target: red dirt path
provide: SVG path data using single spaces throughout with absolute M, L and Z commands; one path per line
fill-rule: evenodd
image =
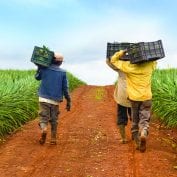
M 98 87 L 96 86 L 84 86 L 75 90 L 72 94 L 72 110 L 68 113 L 64 108 L 65 102 L 61 104 L 60 108 L 61 112 L 59 120 L 58 139 L 58 144 L 55 146 L 49 144 L 50 138 L 49 132 L 46 144 L 42 146 L 38 144 L 39 131 L 37 123 L 37 120 L 32 121 L 27 124 L 20 130 L 8 138 L 0 147 L 0 177 L 177 177 L 177 170 L 173 167 L 177 165 L 177 157 L 174 140 L 170 138 L 174 132 L 170 130 L 160 129 L 157 123 L 151 123 L 150 134 L 147 145 L 147 151 L 143 153 L 136 151 L 133 143 L 130 139 L 130 124 L 127 128 L 128 139 L 130 140 L 128 144 L 120 144 L 120 136 L 116 124 L 116 105 L 113 99 L 113 86 Z

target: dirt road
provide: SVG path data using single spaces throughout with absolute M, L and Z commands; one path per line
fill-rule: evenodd
M 157 123 L 151 123 L 150 135 L 148 139 L 147 150 L 145 153 L 141 153 L 135 150 L 133 142 L 130 139 L 130 124 L 127 128 L 129 143 L 124 145 L 120 143 L 120 136 L 116 124 L 116 105 L 113 99 L 113 86 L 100 87 L 92 86 L 84 86 L 75 90 L 72 94 L 72 102 L 73 100 L 72 110 L 68 113 L 64 108 L 65 102 L 61 104 L 60 108 L 61 112 L 59 120 L 58 139 L 58 144 L 55 146 L 49 144 L 50 136 L 50 132 L 48 135 L 46 144 L 42 146 L 38 144 L 39 132 L 37 120 L 31 122 L 27 124 L 20 130 L 8 138 L 6 142 L 0 146 L 0 176 L 3 177 L 177 177 L 177 170 L 173 167 L 177 165 L 177 156 L 174 150 L 171 146 L 172 144 L 168 137 L 171 132 L 170 130 L 159 130 Z

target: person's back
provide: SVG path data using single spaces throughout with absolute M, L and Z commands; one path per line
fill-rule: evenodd
M 142 101 L 147 100 L 152 98 L 151 87 L 151 79 L 152 73 L 156 66 L 156 61 L 154 61 L 138 64 L 131 64 L 130 61 L 116 60 L 119 58 L 123 55 L 122 51 L 119 51 L 121 52 L 115 54 L 111 59 L 111 63 L 125 73 L 126 73 L 127 85 L 127 91 L 129 99 L 137 101 Z
M 50 67 L 46 68 L 42 68 L 40 72 L 41 72 L 41 79 L 40 77 L 41 82 L 39 90 L 39 96 L 44 98 L 51 99 L 57 101 L 61 101 L 63 98 L 63 92 L 67 93 L 68 85 L 66 77 L 66 71 L 65 71 L 57 66 L 55 65 L 51 65 Z
M 120 70 L 116 72 L 118 72 L 118 77 L 116 87 L 114 91 L 114 100 L 119 104 L 126 107 L 130 107 L 130 103 L 128 99 L 126 98 L 128 98 L 127 91 L 127 84 L 126 77 L 125 73 Z
M 127 85 L 127 92 L 129 96 L 129 99 L 137 101 L 142 101 L 147 100 L 152 98 L 151 85 L 151 79 L 152 73 L 155 68 L 156 64 L 157 63 L 153 61 L 151 62 L 144 63 L 138 64 L 131 64 L 126 67 L 124 71 L 126 73 Z

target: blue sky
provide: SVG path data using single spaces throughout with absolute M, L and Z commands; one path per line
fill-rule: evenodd
M 166 56 L 163 60 L 158 60 L 158 68 L 177 67 L 177 25 L 176 21 L 177 17 L 177 0 L 7 0 L 0 0 L 0 69 L 34 69 L 37 67 L 30 61 L 33 49 L 35 45 L 40 46 L 45 45 L 54 51 L 60 52 L 64 55 L 65 61 L 62 67 L 72 73 L 89 84 L 94 85 L 103 85 L 112 84 L 115 80 L 118 74 L 113 71 L 105 64 L 106 48 L 107 42 L 134 42 L 162 40 Z

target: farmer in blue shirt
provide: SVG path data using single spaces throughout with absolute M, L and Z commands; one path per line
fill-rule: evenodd
M 59 101 L 60 103 L 63 99 L 63 95 L 64 96 L 67 102 L 66 107 L 67 111 L 70 111 L 71 103 L 71 101 L 68 89 L 68 82 L 66 74 L 66 71 L 58 67 L 62 64 L 63 60 L 63 56 L 58 53 L 54 53 L 54 58 L 51 65 L 48 67 L 40 67 L 39 65 L 37 72 L 35 76 L 36 79 L 41 81 L 38 93 L 39 97 L 39 118 L 40 120 L 39 124 L 41 129 L 41 136 L 39 140 L 39 144 L 44 144 L 46 140 L 47 132 L 47 126 L 50 121 L 51 127 L 51 139 L 50 144 L 55 144 L 57 143 L 56 139 L 57 131 L 58 120 L 59 110 Z

